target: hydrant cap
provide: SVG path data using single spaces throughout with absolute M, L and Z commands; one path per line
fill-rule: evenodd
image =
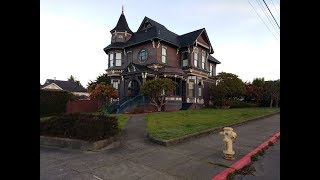
M 229 127 L 224 127 L 223 130 L 228 131 L 233 131 L 233 128 Z

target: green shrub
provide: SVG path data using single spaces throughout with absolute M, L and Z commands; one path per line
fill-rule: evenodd
M 65 91 L 49 90 L 40 90 L 40 117 L 50 116 L 57 115 L 64 113 L 65 113 L 66 107 L 66 105 L 68 101 L 73 95 L 69 92 Z
M 238 100 L 232 100 L 228 102 L 230 103 L 229 104 L 230 108 L 246 108 L 257 107 L 257 105 L 253 103 L 250 103 Z
M 77 113 L 73 114 L 70 114 L 58 116 L 53 117 L 44 121 L 40 121 L 40 135 L 49 136 L 78 139 L 90 141 L 95 141 L 105 139 L 113 136 L 118 134 L 120 130 L 119 129 L 117 119 L 116 117 L 106 116 L 107 115 L 102 115 L 82 114 Z

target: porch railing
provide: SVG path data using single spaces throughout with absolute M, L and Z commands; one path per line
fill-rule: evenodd
M 135 107 L 136 106 L 143 102 L 144 102 L 144 96 L 142 95 L 136 95 L 138 96 L 130 97 L 128 96 L 123 98 L 118 101 L 112 102 L 112 103 L 107 105 L 106 108 L 106 113 L 112 114 L 115 113 L 122 113 L 129 108 Z

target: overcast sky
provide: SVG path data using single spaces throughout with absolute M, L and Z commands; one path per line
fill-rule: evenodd
M 66 80 L 71 74 L 86 87 L 89 80 L 93 80 L 100 74 L 104 73 L 107 68 L 107 56 L 102 49 L 111 43 L 111 35 L 109 31 L 114 28 L 121 14 L 121 8 L 124 4 L 124 12 L 130 29 L 135 32 L 145 16 L 151 18 L 177 34 L 181 35 L 205 27 L 214 50 L 213 56 L 221 62 L 217 67 L 217 73 L 222 71 L 236 74 L 244 81 L 251 81 L 257 77 L 263 77 L 267 80 L 275 80 L 280 78 L 280 40 L 279 29 L 275 24 L 271 24 L 272 17 L 267 18 L 268 9 L 259 6 L 258 2 L 264 5 L 263 0 L 183 0 L 167 1 L 137 0 L 133 1 L 125 0 L 40 0 L 40 84 L 44 83 L 46 79 Z M 280 24 L 280 11 L 279 0 L 265 0 L 278 23 Z M 258 13 L 263 20 L 259 18 Z

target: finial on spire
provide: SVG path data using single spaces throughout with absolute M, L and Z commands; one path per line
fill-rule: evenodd
M 124 14 L 124 6 L 122 4 L 122 14 Z

